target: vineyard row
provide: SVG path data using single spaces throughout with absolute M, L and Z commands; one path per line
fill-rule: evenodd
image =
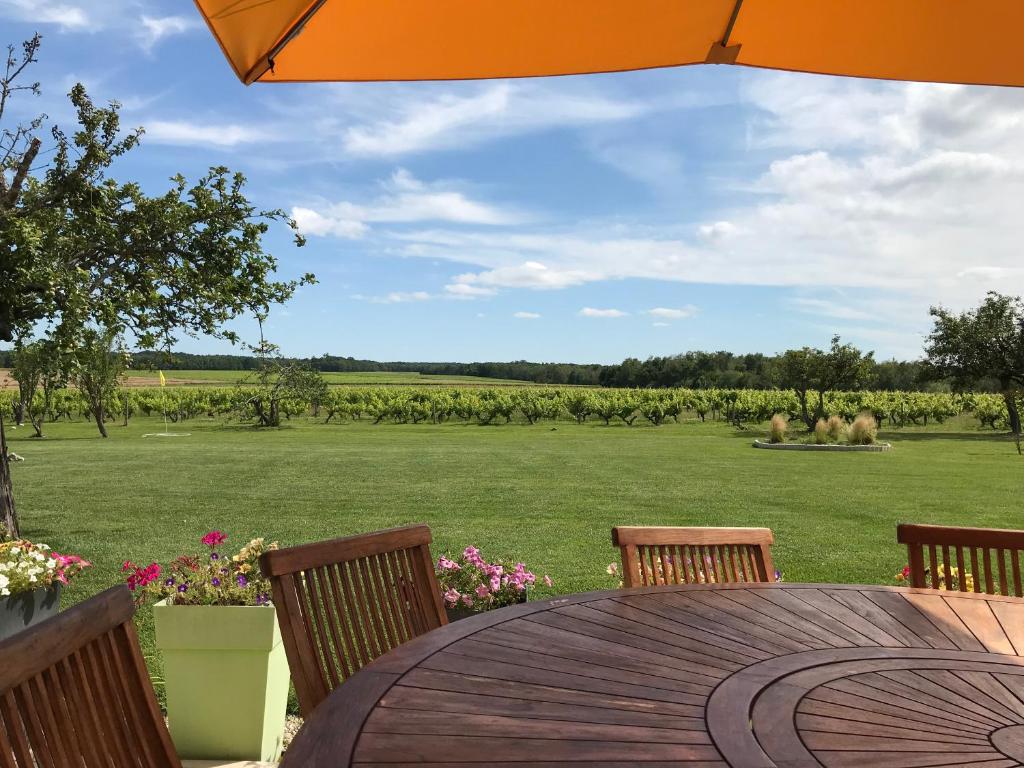
M 524 420 L 530 423 L 561 418 L 631 424 L 641 421 L 657 425 L 691 414 L 702 420 L 723 420 L 738 424 L 764 422 L 778 412 L 796 419 L 801 409 L 793 392 L 777 390 L 708 389 L 598 389 L 525 387 L 521 388 L 406 388 L 379 386 L 360 388 L 332 388 L 314 401 L 282 398 L 278 406 L 285 417 L 309 416 L 332 422 L 346 419 L 406 423 L 439 423 L 457 420 L 487 424 Z M 1003 429 L 1008 421 L 1005 403 L 1000 395 L 872 391 L 828 393 L 824 398 L 825 416 L 838 415 L 848 420 L 865 411 L 874 415 L 878 423 L 896 427 L 941 422 L 962 414 L 971 414 L 984 426 Z M 137 414 L 166 416 L 175 422 L 200 416 L 232 416 L 244 421 L 255 418 L 255 403 L 269 395 L 254 387 L 224 387 L 216 388 L 123 388 L 115 391 L 106 404 L 107 419 L 121 421 Z M 32 410 L 46 414 L 46 422 L 92 417 L 87 400 L 74 388 L 54 391 L 46 404 L 41 391 L 36 392 Z M 16 411 L 17 391 L 0 391 L 0 405 L 6 417 Z

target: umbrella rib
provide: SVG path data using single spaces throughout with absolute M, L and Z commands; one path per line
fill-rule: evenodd
M 310 6 L 295 22 L 265 56 L 261 58 L 247 74 L 244 80 L 246 85 L 250 85 L 262 76 L 268 70 L 273 70 L 275 59 L 288 44 L 301 33 L 305 26 L 324 5 L 327 0 L 316 0 Z
M 744 0 L 736 0 L 735 4 L 732 11 L 722 39 L 720 43 L 721 47 L 728 47 L 729 40 Z

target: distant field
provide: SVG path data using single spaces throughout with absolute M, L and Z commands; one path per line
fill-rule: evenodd
M 534 386 L 532 382 L 504 379 L 464 376 L 427 375 L 414 372 L 407 373 L 395 372 L 327 372 L 322 375 L 330 385 L 344 386 L 375 385 L 420 386 L 462 385 L 467 386 Z M 232 384 L 253 373 L 249 371 L 191 370 L 164 371 L 168 386 L 220 386 Z M 146 387 L 158 385 L 159 377 L 158 371 L 135 370 L 130 371 L 125 383 L 130 387 Z M 0 389 L 14 388 L 18 385 L 10 378 L 8 369 L 0 369 Z
M 503 379 L 497 379 L 469 376 L 426 375 L 415 372 L 406 373 L 398 372 L 324 372 L 323 377 L 331 385 L 388 385 L 405 386 L 428 385 L 473 385 L 484 386 L 507 385 L 530 385 L 531 382 Z M 183 370 L 164 372 L 169 384 L 205 384 L 216 385 L 231 384 L 247 376 L 253 375 L 248 371 L 225 371 Z M 138 379 L 141 386 L 150 386 L 158 381 L 157 372 L 133 371 L 132 377 Z

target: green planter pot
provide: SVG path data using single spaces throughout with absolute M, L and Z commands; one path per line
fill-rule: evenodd
M 176 606 L 163 601 L 154 605 L 156 644 L 164 660 L 164 673 L 169 729 L 178 754 L 185 759 L 221 759 L 275 761 L 281 753 L 289 684 L 289 670 L 273 606 Z

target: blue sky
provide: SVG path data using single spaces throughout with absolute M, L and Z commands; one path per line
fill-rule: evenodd
M 256 202 L 290 211 L 309 238 L 307 247 L 296 250 L 282 227 L 266 239 L 285 277 L 313 270 L 320 280 L 270 316 L 269 335 L 288 355 L 341 354 L 384 360 L 510 360 L 607 362 L 700 349 L 771 353 L 806 344 L 823 346 L 834 332 L 884 357 L 918 357 L 931 303 L 966 308 L 991 289 L 1023 293 L 1021 194 L 1024 190 L 1024 94 L 1017 90 L 885 83 L 714 66 L 539 80 L 447 83 L 262 85 L 242 87 L 189 2 L 173 0 L 0 0 L 0 21 L 11 43 L 40 30 L 45 40 L 35 75 L 43 84 L 42 98 L 19 98 L 18 108 L 70 123 L 64 94 L 79 80 L 97 101 L 120 100 L 125 125 L 146 127 L 143 145 L 116 166 L 114 175 L 159 193 L 176 171 L 193 178 L 218 163 L 246 173 Z M 229 351 L 223 341 L 183 339 L 179 349 L 197 352 Z

